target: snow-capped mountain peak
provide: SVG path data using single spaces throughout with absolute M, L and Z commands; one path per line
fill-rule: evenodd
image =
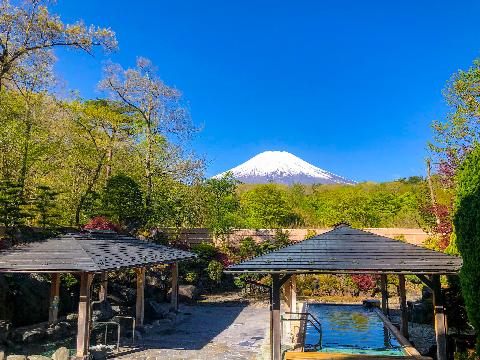
M 286 151 L 265 151 L 257 155 L 240 165 L 213 177 L 218 179 L 229 172 L 238 180 L 245 183 L 259 184 L 260 183 L 278 183 L 291 185 L 295 183 L 312 184 L 331 184 L 335 183 L 346 184 L 354 184 L 355 182 L 329 172 L 317 167 Z

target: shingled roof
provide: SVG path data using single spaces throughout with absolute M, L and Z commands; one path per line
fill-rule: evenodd
M 462 258 L 434 251 L 418 246 L 342 225 L 328 232 L 303 241 L 231 266 L 225 271 L 236 273 L 248 272 L 259 273 L 392 273 L 415 274 L 457 274 L 462 265 Z
M 72 233 L 42 241 L 19 245 L 6 250 L 0 251 L 0 272 L 96 272 L 161 264 L 166 264 L 193 258 L 197 255 L 190 252 L 145 241 L 111 231 L 95 231 Z

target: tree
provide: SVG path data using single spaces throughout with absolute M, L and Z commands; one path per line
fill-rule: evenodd
M 138 116 L 140 120 L 139 124 L 146 143 L 144 162 L 147 185 L 146 187 L 145 202 L 147 214 L 151 214 L 153 181 L 155 163 L 157 160 L 155 152 L 155 145 L 164 142 L 168 134 L 175 134 L 183 136 L 190 133 L 192 128 L 189 115 L 185 107 L 181 106 L 182 95 L 178 90 L 166 85 L 158 76 L 155 68 L 149 60 L 144 58 L 137 58 L 136 68 L 124 70 L 118 65 L 111 65 L 105 68 L 105 77 L 100 83 L 100 88 L 109 92 L 113 99 L 120 101 L 131 108 Z
M 434 141 L 428 145 L 437 157 L 440 172 L 445 178 L 447 185 L 453 186 L 453 183 L 449 184 L 448 183 L 453 181 L 456 170 L 468 153 L 480 139 L 480 60 L 475 60 L 470 68 L 466 71 L 460 70 L 451 77 L 444 91 L 444 96 L 450 108 L 448 115 L 444 121 L 434 121 L 432 125 L 434 132 Z
M 233 228 L 238 226 L 239 220 L 237 212 L 240 208 L 240 204 L 237 192 L 237 186 L 238 182 L 229 174 L 228 174 L 220 179 L 210 179 L 205 182 L 206 198 L 208 209 L 208 226 L 214 235 L 215 236 L 221 236 L 228 233 Z
M 457 186 L 455 207 L 454 224 L 456 239 L 456 243 L 459 252 L 463 260 L 463 264 L 460 274 L 460 281 L 469 319 L 477 333 L 477 354 L 480 353 L 480 267 L 479 259 L 480 249 L 480 145 L 476 145 L 459 169 L 457 177 Z
M 144 212 L 143 197 L 140 187 L 132 178 L 126 175 L 120 174 L 110 177 L 107 181 L 102 198 L 102 209 L 110 219 L 125 226 L 131 230 L 139 227 L 142 222 L 142 216 Z
M 21 194 L 21 186 L 8 180 L 0 181 L 0 224 L 4 227 L 7 234 L 13 237 L 13 232 L 19 225 L 23 224 L 25 218 L 29 215 L 25 210 L 25 206 L 26 204 Z
M 36 215 L 38 224 L 44 229 L 50 226 L 54 225 L 54 221 L 58 218 L 56 203 L 57 192 L 52 190 L 49 186 L 41 185 L 36 186 L 36 193 L 34 198 L 32 202 L 33 210 Z
M 113 50 L 117 48 L 117 43 L 114 32 L 107 28 L 100 28 L 92 25 L 87 27 L 83 22 L 79 21 L 73 24 L 64 24 L 57 15 L 50 14 L 46 6 L 48 2 L 44 0 L 25 0 L 18 6 L 11 4 L 9 0 L 0 0 L 0 91 L 6 85 L 10 84 L 18 73 L 26 73 L 26 67 L 33 66 L 45 67 L 45 63 L 51 63 L 54 58 L 51 53 L 52 49 L 56 47 L 66 47 L 78 49 L 91 54 L 94 47 L 101 46 L 107 50 Z
M 266 184 L 264 185 L 259 185 L 252 189 L 242 194 L 241 201 L 242 211 L 245 211 L 245 220 L 248 227 L 257 228 L 274 228 L 284 226 L 290 226 L 294 225 L 299 221 L 299 217 L 295 214 L 287 200 L 285 192 L 281 190 L 274 184 Z

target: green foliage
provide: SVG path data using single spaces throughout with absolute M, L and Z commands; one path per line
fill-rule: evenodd
M 239 199 L 236 191 L 238 182 L 229 174 L 220 179 L 210 179 L 206 181 L 204 185 L 206 198 L 206 203 L 208 211 L 207 227 L 211 230 L 213 235 L 217 237 L 227 234 L 232 229 L 239 226 L 239 217 L 237 213 L 239 209 L 240 205 Z
M 463 265 L 460 274 L 460 278 L 462 290 L 467 310 L 468 318 L 478 334 L 480 334 L 480 264 L 479 260 L 480 256 L 480 146 L 477 145 L 472 152 L 468 155 L 457 176 L 456 207 L 456 211 L 454 217 L 454 222 L 456 238 L 456 244 L 463 259 Z M 477 336 L 477 353 L 480 349 L 480 335 Z
M 241 240 L 239 245 L 238 254 L 242 260 L 249 259 L 254 257 L 258 255 L 259 249 L 259 248 L 255 241 L 252 237 L 246 237 Z
M 108 179 L 102 197 L 102 209 L 107 216 L 112 220 L 125 226 L 129 229 L 138 228 L 141 224 L 144 207 L 142 192 L 137 182 L 127 175 L 119 174 Z
M 259 229 L 262 228 L 275 228 L 285 226 L 292 226 L 299 225 L 301 221 L 300 217 L 294 212 L 291 205 L 288 201 L 285 191 L 273 184 L 268 184 L 264 185 L 259 185 L 243 193 L 241 197 L 241 202 L 242 210 L 245 215 L 245 223 L 247 227 Z
M 23 223 L 28 214 L 24 210 L 26 203 L 23 196 L 21 185 L 7 180 L 0 181 L 0 224 L 4 226 L 7 231 L 7 233 L 11 231 L 16 227 Z
M 210 261 L 207 267 L 207 271 L 209 278 L 213 281 L 219 284 L 223 276 L 223 272 L 224 268 L 222 264 L 218 261 L 217 260 L 213 260 L 211 261 Z
M 216 257 L 217 251 L 216 247 L 212 244 L 211 243 L 201 242 L 203 243 L 193 245 L 190 250 L 196 254 L 197 254 L 197 261 L 201 261 L 207 263 Z
M 56 222 L 59 216 L 58 211 L 56 204 L 56 200 L 58 193 L 47 186 L 40 185 L 36 187 L 36 193 L 32 203 L 36 216 L 38 224 L 43 228 L 52 227 L 56 225 Z

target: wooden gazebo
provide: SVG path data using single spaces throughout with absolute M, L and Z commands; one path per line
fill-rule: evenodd
M 272 278 L 271 315 L 271 351 L 273 360 L 281 360 L 280 290 L 284 283 L 287 298 L 290 299 L 290 309 L 295 306 L 295 274 L 314 274 L 318 273 L 337 274 L 379 274 L 382 279 L 382 302 L 384 307 L 386 302 L 386 274 L 395 274 L 399 276 L 402 317 L 401 330 L 408 338 L 408 322 L 405 292 L 405 275 L 410 274 L 418 276 L 433 292 L 437 349 L 437 359 L 446 360 L 446 320 L 440 282 L 440 275 L 457 274 L 462 265 L 462 259 L 414 245 L 353 228 L 347 225 L 340 225 L 331 231 L 229 267 L 226 271 L 232 273 L 255 273 L 270 274 Z
M 57 320 L 58 312 L 60 277 L 60 273 L 71 273 L 78 274 L 80 278 L 80 294 L 78 316 L 78 327 L 76 357 L 81 358 L 87 357 L 89 349 L 91 285 L 94 274 L 101 274 L 100 300 L 105 300 L 107 295 L 107 272 L 125 269 L 136 269 L 137 278 L 136 323 L 143 326 L 144 314 L 144 293 L 145 269 L 149 266 L 164 264 L 169 264 L 172 269 L 172 286 L 171 305 L 174 310 L 178 310 L 178 261 L 194 258 L 195 254 L 178 249 L 140 240 L 111 231 L 93 230 L 84 232 L 68 234 L 42 241 L 23 244 L 0 252 L 0 273 L 50 273 L 52 277 L 50 301 L 49 321 L 53 322 Z

